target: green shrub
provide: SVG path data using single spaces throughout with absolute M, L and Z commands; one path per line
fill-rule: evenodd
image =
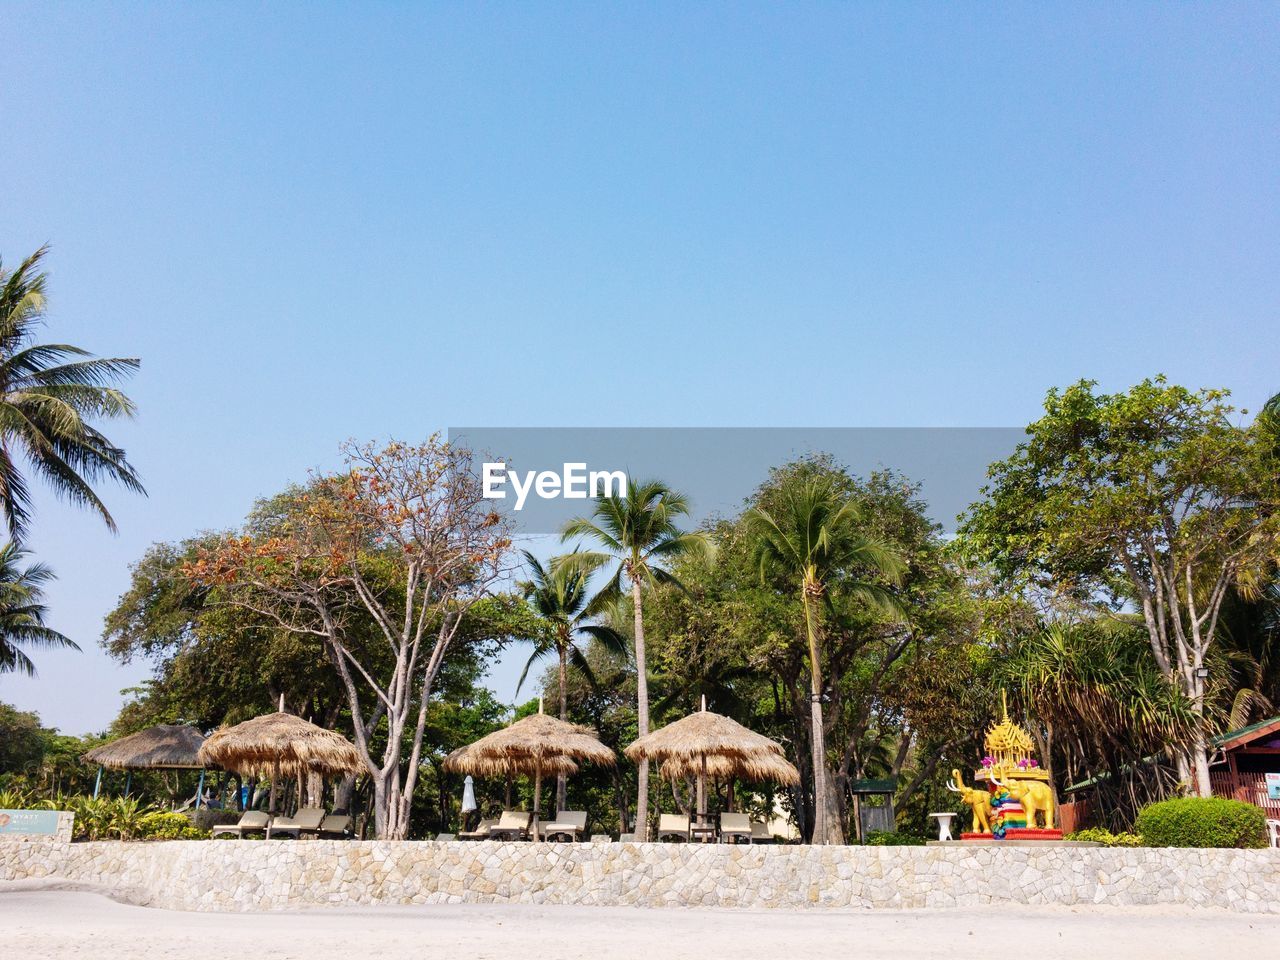
M 1268 846 L 1264 812 L 1259 808 L 1244 802 L 1218 797 L 1185 797 L 1155 803 L 1141 809 L 1134 826 L 1148 847 L 1261 848 Z
M 864 841 L 865 845 L 874 846 L 917 846 L 926 844 L 926 839 L 906 833 L 883 831 L 868 831 Z
M 1082 841 L 1099 843 L 1107 847 L 1138 847 L 1143 845 L 1143 838 L 1136 833 L 1125 832 L 1119 833 L 1114 833 L 1103 828 L 1086 828 L 1066 835 L 1064 839 L 1072 841 Z
M 210 836 L 210 832 L 196 827 L 183 813 L 155 812 L 144 817 L 140 826 L 139 839 L 156 840 L 173 840 L 204 839 Z
M 31 809 L 35 802 L 35 797 L 31 792 L 16 788 L 0 789 L 0 809 L 9 809 L 14 810 Z

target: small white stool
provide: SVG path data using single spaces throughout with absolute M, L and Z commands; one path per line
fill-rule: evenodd
M 938 841 L 949 841 L 953 839 L 951 831 L 951 824 L 957 814 L 949 812 L 943 813 L 931 813 L 929 816 L 938 820 Z

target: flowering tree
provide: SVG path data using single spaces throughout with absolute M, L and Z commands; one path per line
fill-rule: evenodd
M 345 444 L 346 470 L 317 478 L 300 494 L 292 508 L 256 530 L 220 539 L 186 568 L 188 577 L 225 586 L 231 603 L 253 610 L 290 631 L 319 636 L 347 694 L 356 744 L 373 778 L 376 830 L 379 838 L 400 839 L 407 837 L 411 799 L 417 782 L 429 701 L 444 660 L 468 609 L 490 592 L 506 571 L 511 543 L 508 525 L 485 503 L 471 467 L 471 453 L 434 436 L 421 446 L 394 442 L 379 450 L 368 444 Z M 355 621 L 371 619 L 382 642 L 373 649 L 349 642 Z

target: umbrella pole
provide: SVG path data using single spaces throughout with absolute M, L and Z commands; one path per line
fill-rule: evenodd
M 273 762 L 271 782 L 268 801 L 268 812 L 274 814 L 276 810 L 277 784 L 279 777 L 279 762 Z
M 539 820 L 540 809 L 541 777 L 541 762 L 539 757 L 535 767 L 535 772 L 533 806 L 533 837 L 535 842 L 540 841 Z
M 700 827 L 706 826 L 706 757 L 705 753 L 701 755 L 701 768 L 698 779 L 697 790 L 697 795 L 698 823 Z M 705 843 L 705 835 L 703 837 Z

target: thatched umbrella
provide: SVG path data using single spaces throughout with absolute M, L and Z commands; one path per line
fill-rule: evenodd
M 540 712 L 522 719 L 450 754 L 443 763 L 448 771 L 484 775 L 525 773 L 534 776 L 533 836 L 539 840 L 538 824 L 542 775 L 577 772 L 576 761 L 585 760 L 612 766 L 616 761 L 613 751 L 599 741 L 589 728 L 566 722 L 542 713 L 540 701 Z
M 782 747 L 774 741 L 754 732 L 728 717 L 705 710 L 705 697 L 702 710 L 650 733 L 628 746 L 624 752 L 633 761 L 649 760 L 662 763 L 663 776 L 695 775 L 698 781 L 697 812 L 700 821 L 706 822 L 706 780 L 708 776 L 727 775 L 736 768 L 749 778 L 770 779 L 776 776 L 783 783 L 798 783 L 799 772 L 787 761 Z
M 671 759 L 662 763 L 661 776 L 668 780 L 678 780 L 697 776 L 705 771 L 705 775 L 713 779 L 722 780 L 730 777 L 755 783 L 770 782 L 792 787 L 800 782 L 799 770 L 783 757 L 770 753 L 747 758 L 741 757 L 709 756 L 705 758 L 705 768 L 701 761 Z
M 96 799 L 100 791 L 103 768 L 130 770 L 137 769 L 166 770 L 201 769 L 200 783 L 197 789 L 197 807 L 203 794 L 205 764 L 200 761 L 198 753 L 206 738 L 193 726 L 178 724 L 162 724 L 135 733 L 96 747 L 83 755 L 82 761 L 100 766 L 93 793 Z
M 200 762 L 248 774 L 272 773 L 270 806 L 274 808 L 276 783 L 281 773 L 300 778 L 311 772 L 326 777 L 367 772 L 367 768 L 356 747 L 343 736 L 282 710 L 214 731 L 199 749 Z

